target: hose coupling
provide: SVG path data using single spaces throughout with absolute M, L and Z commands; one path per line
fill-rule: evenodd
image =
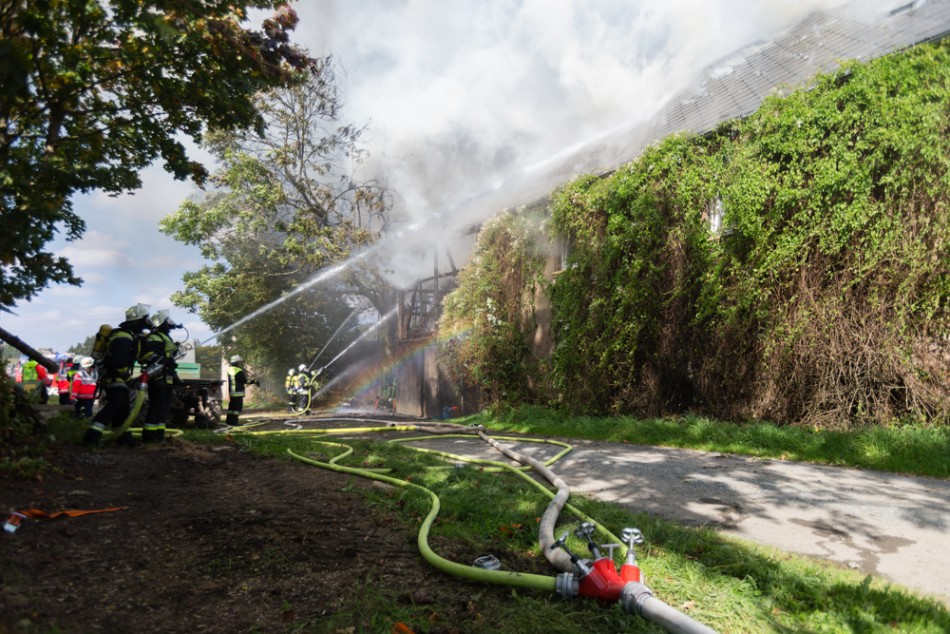
M 622 588 L 620 600 L 626 613 L 629 614 L 635 614 L 642 617 L 642 606 L 648 600 L 654 597 L 652 591 L 644 584 L 637 582 L 629 582 Z
M 556 593 L 561 596 L 567 598 L 573 598 L 578 596 L 579 584 L 579 580 L 575 577 L 573 573 L 564 572 L 557 575 L 556 580 Z
M 498 570 L 502 567 L 500 561 L 494 555 L 490 554 L 479 557 L 474 561 L 473 565 L 478 568 L 489 570 Z

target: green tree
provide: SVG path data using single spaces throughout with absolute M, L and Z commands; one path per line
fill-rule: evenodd
M 252 96 L 263 89 L 292 82 L 313 69 L 314 60 L 288 40 L 298 21 L 294 11 L 273 0 L 0 0 L 0 159 L 0 226 L 0 308 L 31 297 L 52 282 L 81 285 L 67 260 L 48 251 L 47 244 L 60 232 L 68 241 L 80 238 L 86 223 L 72 211 L 71 195 L 99 189 L 116 195 L 140 187 L 139 171 L 158 159 L 177 178 L 204 182 L 208 173 L 202 165 L 190 159 L 181 141 L 184 136 L 200 142 L 206 129 L 262 129 L 263 119 Z M 249 9 L 278 9 L 257 31 L 243 27 Z
M 205 346 L 199 345 L 195 347 L 195 360 L 200 366 L 200 375 L 202 379 L 220 379 L 221 363 L 221 345 L 215 345 Z
M 87 356 L 91 354 L 95 340 L 95 333 L 85 338 L 82 342 L 71 345 L 67 348 L 67 352 L 75 354 Z
M 259 94 L 256 103 L 267 124 L 263 131 L 223 131 L 210 137 L 207 144 L 220 165 L 210 180 L 211 187 L 162 221 L 162 230 L 182 242 L 198 246 L 211 263 L 184 276 L 185 289 L 173 295 L 174 303 L 200 315 L 211 328 L 221 331 L 263 307 L 278 302 L 259 317 L 246 322 L 223 344 L 260 364 L 270 365 L 276 373 L 299 363 L 310 363 L 353 309 L 356 275 L 311 285 L 319 271 L 348 258 L 354 251 L 375 241 L 387 220 L 387 204 L 383 190 L 373 183 L 361 183 L 346 175 L 344 167 L 362 158 L 358 142 L 362 130 L 339 122 L 340 98 L 333 79 L 331 58 L 318 59 L 312 81 Z M 355 333 L 343 332 L 334 345 L 346 345 Z

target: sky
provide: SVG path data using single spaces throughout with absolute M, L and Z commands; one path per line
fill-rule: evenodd
M 511 206 L 527 203 L 525 183 L 579 148 L 613 131 L 649 120 L 671 96 L 695 82 L 701 70 L 736 49 L 788 29 L 816 9 L 829 10 L 849 3 L 845 0 L 668 0 L 359 0 L 303 0 L 292 4 L 301 18 L 293 40 L 315 55 L 332 55 L 345 104 L 344 119 L 365 126 L 363 140 L 371 158 L 357 170 L 357 177 L 376 179 L 393 191 L 397 214 L 407 219 L 400 227 L 400 239 L 388 241 L 386 257 L 402 284 L 415 274 L 408 264 L 419 260 L 391 247 L 436 235 L 449 240 L 457 229 L 500 210 L 477 205 L 491 195 Z M 155 165 L 142 172 L 143 188 L 131 194 L 114 197 L 96 193 L 75 197 L 73 210 L 87 222 L 87 231 L 78 242 L 54 241 L 53 251 L 70 259 L 83 286 L 53 285 L 14 308 L 15 315 L 0 312 L 0 325 L 34 347 L 64 351 L 97 331 L 100 324 L 122 322 L 126 308 L 139 302 L 170 311 L 172 318 L 185 325 L 191 339 L 212 344 L 216 335 L 196 317 L 171 304 L 170 295 L 183 287 L 182 275 L 205 264 L 197 248 L 180 244 L 160 232 L 157 223 L 198 190 L 190 183 L 175 181 Z

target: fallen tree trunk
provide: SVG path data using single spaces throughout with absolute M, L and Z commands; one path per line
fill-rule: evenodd
M 46 367 L 49 371 L 54 373 L 59 371 L 59 366 L 53 361 L 47 358 L 35 349 L 11 333 L 0 327 L 0 340 L 4 341 L 32 359 Z

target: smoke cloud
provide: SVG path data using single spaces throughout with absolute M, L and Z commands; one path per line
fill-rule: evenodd
M 372 156 L 359 175 L 379 180 L 395 194 L 395 215 L 409 235 L 421 241 L 451 240 L 453 233 L 507 207 L 531 202 L 560 183 L 537 180 L 581 148 L 616 131 L 648 121 L 671 97 L 694 82 L 703 68 L 745 45 L 769 38 L 797 24 L 812 11 L 836 9 L 849 3 L 843 0 L 803 0 L 792 4 L 779 0 L 668 0 L 662 3 L 621 0 L 497 0 L 489 3 L 454 0 L 360 1 L 326 0 L 297 4 L 302 23 L 297 37 L 316 55 L 332 54 L 338 63 L 348 121 L 368 124 L 365 139 Z M 399 267 L 415 258 L 402 255 Z

